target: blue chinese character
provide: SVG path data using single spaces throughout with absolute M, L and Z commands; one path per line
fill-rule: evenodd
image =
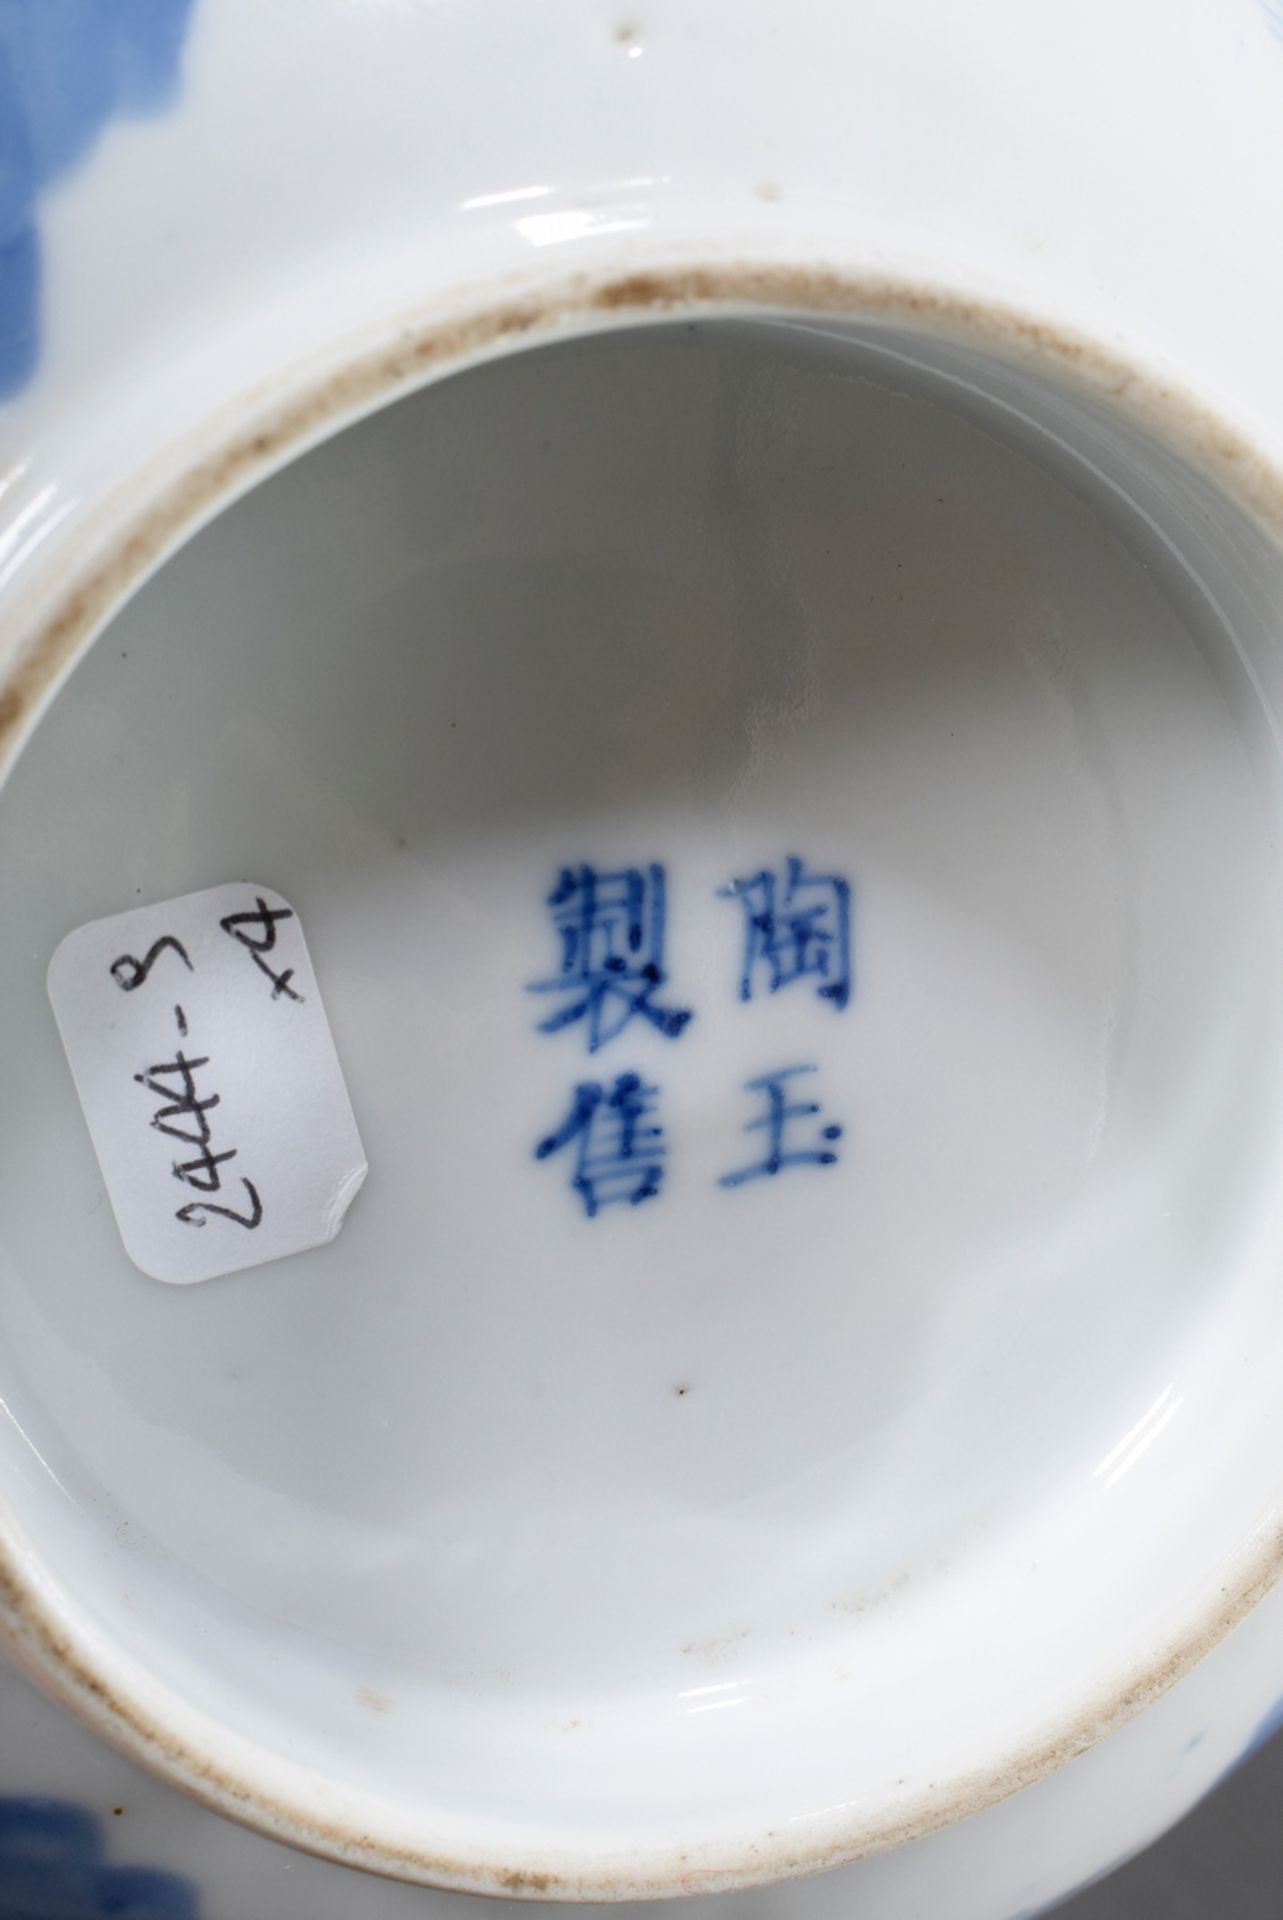
M 566 1003 L 539 1025 L 548 1034 L 584 1020 L 589 1052 L 594 1052 L 619 1034 L 635 1014 L 643 1017 L 661 1034 L 674 1039 L 691 1019 L 691 1011 L 657 1006 L 653 999 L 666 980 L 664 961 L 666 886 L 664 867 L 654 863 L 649 868 L 600 873 L 590 865 L 563 869 L 548 901 L 561 942 L 560 970 L 555 977 L 532 984 L 529 991 L 565 995 Z
M 658 1089 L 644 1085 L 638 1074 L 630 1072 L 619 1075 L 611 1092 L 595 1081 L 577 1085 L 571 1110 L 558 1130 L 538 1143 L 534 1157 L 542 1160 L 573 1142 L 577 1147 L 572 1185 L 582 1198 L 587 1216 L 594 1217 L 603 1206 L 620 1201 L 635 1205 L 658 1195 L 664 1172 L 663 1127 L 648 1123 L 653 1113 Z
M 752 999 L 755 970 L 762 969 L 767 990 L 773 992 L 799 978 L 814 977 L 821 982 L 816 992 L 840 1010 L 848 1006 L 851 983 L 851 888 L 839 875 L 807 873 L 803 859 L 789 855 L 783 877 L 766 869 L 720 890 L 721 897 L 739 899 L 745 911 L 745 941 L 739 997 L 746 1001 Z
M 720 1185 L 736 1187 L 762 1176 L 773 1176 L 788 1167 L 802 1165 L 832 1166 L 839 1157 L 833 1146 L 843 1135 L 843 1126 L 829 1123 L 814 1134 L 812 1145 L 785 1151 L 785 1132 L 791 1122 L 817 1115 L 822 1109 L 817 1101 L 789 1101 L 786 1083 L 797 1076 L 817 1071 L 813 1065 L 798 1065 L 780 1069 L 746 1082 L 746 1090 L 765 1094 L 766 1112 L 746 1124 L 746 1132 L 765 1131 L 766 1151 L 761 1161 L 721 1177 Z

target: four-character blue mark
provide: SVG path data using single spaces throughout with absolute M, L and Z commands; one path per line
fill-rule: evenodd
M 66 4 L 64 0 L 0 0 L 0 398 L 20 388 L 31 375 L 38 357 L 41 264 L 37 209 L 42 189 L 86 155 L 104 126 L 116 114 L 156 114 L 170 103 L 176 90 L 180 56 L 194 0 L 90 0 L 90 4 Z
M 815 991 L 840 1011 L 848 1005 L 851 993 L 851 890 L 848 881 L 835 874 L 808 873 L 801 857 L 787 856 L 782 876 L 766 868 L 749 878 L 737 879 L 721 891 L 723 897 L 737 899 L 744 909 L 744 951 L 740 982 L 740 999 L 751 1000 L 757 985 L 772 993 L 800 979 L 813 978 L 820 983 Z
M 533 983 L 529 991 L 560 996 L 564 1003 L 541 1023 L 540 1031 L 552 1033 L 583 1021 L 590 1054 L 618 1036 L 634 1017 L 640 1016 L 664 1037 L 678 1038 L 692 1018 L 688 1010 L 657 1005 L 654 998 L 665 983 L 664 951 L 666 930 L 666 874 L 661 864 L 602 873 L 587 864 L 563 869 L 547 901 L 560 941 L 560 967 L 553 977 Z
M 540 1142 L 535 1151 L 540 1160 L 573 1143 L 576 1150 L 572 1187 L 579 1193 L 588 1217 L 594 1217 L 603 1206 L 615 1203 L 639 1204 L 658 1195 L 664 1174 L 663 1128 L 653 1121 L 657 1090 L 644 1084 L 635 1072 L 620 1073 L 609 1093 L 600 1083 L 588 1082 L 577 1085 L 570 1112 L 559 1128 Z
M 661 863 L 602 871 L 587 863 L 562 868 L 546 901 L 561 950 L 557 973 L 530 984 L 529 992 L 557 996 L 560 1003 L 538 1026 L 545 1035 L 577 1028 L 590 1055 L 619 1037 L 636 1018 L 665 1040 L 678 1040 L 692 1020 L 691 1010 L 660 1001 L 667 984 L 667 876 Z M 778 873 L 767 869 L 718 889 L 720 897 L 737 900 L 744 911 L 744 941 L 737 993 L 742 1002 L 801 980 L 814 981 L 816 994 L 839 1012 L 850 1004 L 852 984 L 851 887 L 840 874 L 810 871 L 801 856 L 788 855 Z M 631 1069 L 610 1082 L 584 1081 L 575 1086 L 564 1118 L 533 1149 L 538 1161 L 571 1149 L 571 1184 L 590 1219 L 612 1203 L 636 1206 L 659 1195 L 665 1175 L 666 1146 L 659 1112 L 660 1090 Z M 822 1120 L 822 1104 L 795 1083 L 819 1069 L 803 1062 L 759 1074 L 744 1084 L 760 1105 L 745 1131 L 759 1136 L 760 1156 L 720 1178 L 719 1185 L 731 1189 L 796 1168 L 836 1165 L 843 1124 Z
M 0 1920 L 139 1920 L 199 1920 L 196 1888 L 187 1879 L 152 1869 L 107 1866 L 100 1822 L 86 1809 L 64 1802 L 39 1798 L 0 1798 Z
M 789 1099 L 789 1081 L 817 1071 L 813 1064 L 781 1068 L 747 1081 L 746 1091 L 762 1095 L 766 1109 L 746 1124 L 746 1132 L 764 1132 L 763 1153 L 755 1163 L 721 1177 L 720 1185 L 734 1188 L 761 1177 L 777 1175 L 787 1168 L 804 1165 L 830 1166 L 837 1161 L 836 1143 L 843 1137 L 842 1125 L 829 1122 L 811 1136 L 811 1145 L 786 1145 L 786 1135 L 791 1132 L 795 1141 L 798 1136 L 797 1122 L 819 1115 L 822 1109 L 817 1101 Z

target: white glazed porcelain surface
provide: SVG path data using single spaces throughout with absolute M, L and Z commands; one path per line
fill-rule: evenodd
M 1183 1616 L 1207 1610 L 1269 1487 L 1224 1403 L 1270 1432 L 1277 947 L 1271 788 L 1253 772 L 1250 685 L 1182 575 L 1130 556 L 1127 521 L 1051 443 L 1009 451 L 975 393 L 832 331 L 689 325 L 521 354 L 382 412 L 248 497 L 140 594 L 50 712 L 7 787 L 0 846 L 8 941 L 0 1043 L 23 1095 L 4 1115 L 3 1400 L 24 1442 L 11 1504 L 47 1571 L 164 1722 L 280 1798 L 461 1879 L 522 1869 L 618 1891 L 767 1874 L 939 1816 L 1140 1677 Z M 248 849 L 303 913 L 374 1169 L 369 1191 L 332 1248 L 177 1296 L 131 1271 L 43 1007 L 43 956 L 78 922 L 243 871 Z M 528 987 L 556 966 L 547 889 L 584 859 L 604 872 L 667 867 L 664 1003 L 694 1009 L 676 1036 L 638 1018 L 590 1055 L 582 1022 L 548 1035 Z M 851 1005 L 826 1003 L 811 977 L 742 1003 L 743 910 L 720 890 L 793 849 L 855 890 Z M 585 1076 L 624 1070 L 653 1083 L 668 1150 L 654 1204 L 588 1217 L 559 1162 L 533 1156 Z M 794 1151 L 837 1122 L 836 1159 L 731 1191 L 718 1178 L 754 1157 L 752 1076 L 803 1062 L 822 1113 L 789 1129 Z
M 379 416 L 216 526 L 123 615 L 39 731 L 0 806 L 6 929 L 4 1166 L 6 1499 L 62 1629 L 141 1713 L 274 1802 L 377 1859 L 466 1884 L 687 1890 L 779 1870 L 952 1814 L 1001 1788 L 1004 1762 L 1101 1724 L 1255 1577 L 1274 1528 L 1276 989 L 1273 559 L 1244 521 L 1089 414 L 990 374 L 884 330 L 864 341 L 708 329 L 511 361 Z M 122 128 L 47 206 L 43 357 L 12 408 L 7 647 L 15 664 L 71 577 L 188 462 L 385 333 L 389 310 L 465 309 L 674 261 L 816 265 L 1006 300 L 1191 385 L 1269 453 L 1281 417 L 1262 286 L 1228 333 L 1215 197 L 1187 171 L 1219 99 L 1144 204 L 1149 253 L 1101 211 L 1135 137 L 1082 21 L 1069 41 L 993 12 L 905 28 L 817 9 L 798 45 L 765 13 L 531 18 L 499 9 L 283 9 L 269 21 L 212 0 L 194 16 L 182 101 L 162 121 Z M 38 992 L 55 939 L 92 913 L 266 869 L 303 907 L 374 1171 L 334 1249 L 188 1298 L 160 1294 L 118 1254 Z M 560 863 L 668 863 L 672 988 L 698 1010 L 689 1034 L 624 1061 L 664 1080 L 675 1158 L 655 1207 L 584 1221 L 560 1172 L 530 1155 L 585 1062 L 530 1032 L 544 889 Z M 796 994 L 773 1005 L 769 1059 L 734 1003 L 726 879 L 794 849 L 857 886 L 857 992 L 844 1015 Z M 839 1164 L 728 1196 L 715 1187 L 744 1120 L 742 1081 L 785 1058 L 811 1058 L 846 1099 Z M 1153 143 L 1214 54 L 1236 65 L 1234 128 L 1263 124 L 1235 206 L 1260 191 L 1266 66 L 1198 9 L 1145 133 Z M 1028 107 L 1054 66 L 1058 99 L 1090 87 L 1094 141 L 1075 170 Z M 989 85 L 1021 127 L 1019 182 L 976 102 Z M 322 138 L 363 86 L 375 77 L 358 140 Z M 1200 299 L 1168 300 L 1194 247 L 1205 271 Z M 950 129 L 949 65 L 968 76 L 966 126 Z M 308 37 L 308 98 L 285 81 Z M 861 114 L 831 78 L 859 66 Z
M 946 1909 L 953 1920 L 1032 1916 L 1155 1838 L 1221 1778 L 1253 1738 L 1247 1703 L 1263 1685 L 1283 1693 L 1277 1593 L 1185 1680 L 1125 1728 L 1034 1788 L 921 1842 L 808 1880 L 700 1901 L 716 1920 L 843 1920 L 853 1912 L 883 1920 L 923 1920 Z M 104 1746 L 5 1667 L 0 1667 L 0 1913 L 17 1920 L 32 1903 L 32 1859 L 48 1920 L 107 1920 L 127 1890 L 149 1920 L 408 1920 L 411 1915 L 464 1920 L 477 1909 L 465 1896 L 402 1885 L 303 1855 L 218 1817 Z M 639 1907 L 636 1914 L 691 1912 L 683 1902 Z

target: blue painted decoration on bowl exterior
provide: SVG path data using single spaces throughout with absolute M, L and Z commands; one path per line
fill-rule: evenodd
M 176 98 L 182 49 L 195 0 L 0 0 L 0 398 L 19 390 L 34 372 L 40 353 L 42 271 L 38 215 L 40 195 L 49 184 L 85 158 L 113 115 L 143 116 L 164 111 Z
M 0 1920 L 161 1920 L 199 1920 L 197 1889 L 185 1878 L 152 1869 L 107 1866 L 101 1824 L 88 1810 L 66 1802 L 42 1798 L 0 1798 Z

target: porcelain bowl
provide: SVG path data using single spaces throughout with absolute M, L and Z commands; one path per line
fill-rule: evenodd
M 4 1616 L 18 1657 L 102 1731 L 221 1809 L 343 1861 L 451 1888 L 582 1901 L 731 1890 L 912 1845 L 1050 1774 L 1157 1699 L 1243 1616 L 1277 1576 L 1280 918 L 1277 864 L 1283 499 L 1269 433 L 1240 419 L 1222 356 L 1182 382 L 1138 297 L 1125 337 L 1072 294 L 1093 189 L 1024 129 L 1060 196 L 1057 262 L 1002 290 L 914 177 L 886 190 L 882 236 L 912 209 L 920 252 L 838 237 L 860 153 L 852 134 L 821 169 L 789 108 L 772 153 L 723 155 L 694 108 L 701 75 L 737 71 L 741 102 L 782 100 L 765 12 L 747 69 L 717 8 L 692 49 L 675 15 L 582 28 L 558 10 L 530 60 L 556 101 L 555 46 L 628 108 L 496 135 L 484 166 L 452 149 L 415 218 L 406 177 L 434 164 L 411 81 L 433 51 L 433 99 L 483 72 L 506 98 L 520 62 L 473 37 L 503 9 L 443 21 L 283 9 L 316 58 L 317 87 L 284 118 L 332 191 L 314 205 L 264 129 L 246 138 L 262 201 L 227 227 L 216 135 L 296 57 L 275 21 L 242 68 L 249 13 L 217 0 L 194 17 L 182 96 L 162 119 L 121 130 L 40 228 L 54 260 L 39 356 L 16 370 L 0 727 L 11 770 L 0 803 L 0 1273 Z M 236 880 L 276 890 L 300 917 L 370 1165 L 369 1179 L 330 1245 L 172 1288 L 131 1264 L 44 993 L 50 956 L 81 925 Z M 90 346 L 67 293 L 111 284 L 88 236 L 125 208 L 148 270 Z M 197 284 L 175 292 L 156 261 L 199 184 L 208 213 Z M 333 159 L 322 125 L 353 58 L 378 77 L 378 104 Z M 817 8 L 820 49 L 789 56 L 810 85 L 852 28 Z M 909 57 L 897 26 L 874 20 L 868 40 L 887 75 Z M 629 119 L 637 86 L 662 85 L 672 124 Z M 1266 372 L 1243 351 L 1242 396 L 1266 398 Z M 279 1160 L 313 1151 L 306 1117 Z M 649 172 L 621 158 L 644 126 Z M 974 48 L 949 68 L 983 88 Z

